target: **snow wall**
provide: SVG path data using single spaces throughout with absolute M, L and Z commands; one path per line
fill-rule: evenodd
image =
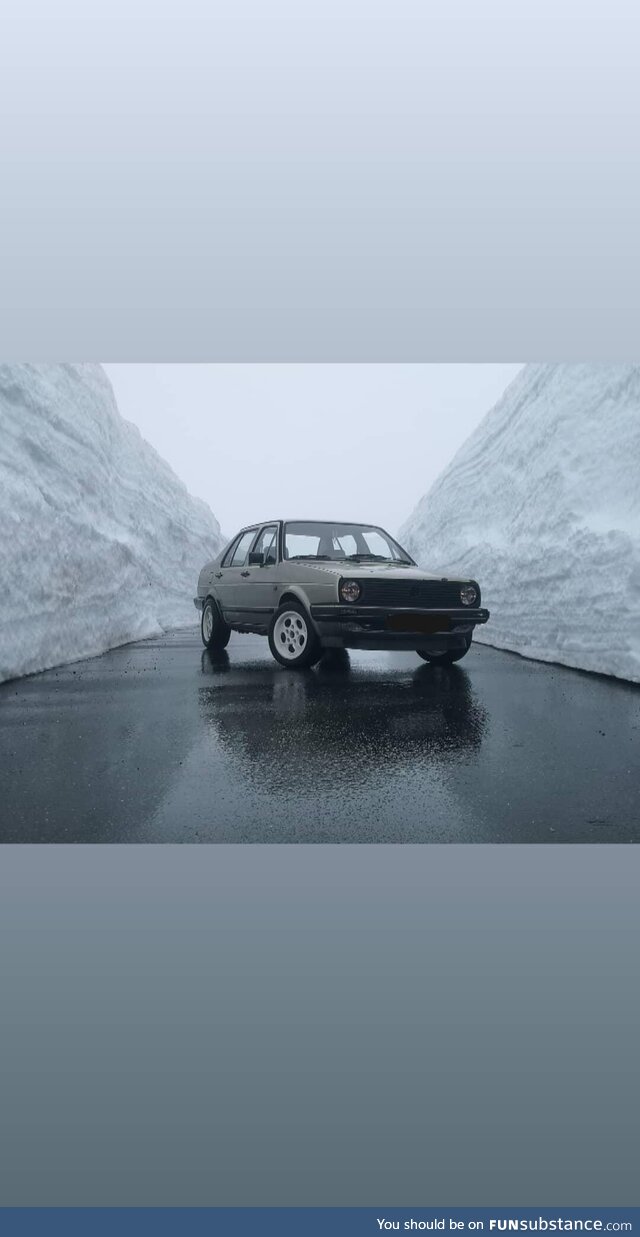
M 475 630 L 477 640 L 532 657 L 640 682 L 640 365 L 530 364 L 522 370 L 414 510 L 398 537 L 424 568 L 477 578 L 491 616 L 488 626 Z
M 101 367 L 93 364 L 0 365 L 0 681 L 97 654 L 111 647 L 198 622 L 193 602 L 200 567 L 217 553 L 221 544 L 219 525 L 206 504 L 193 498 L 171 469 L 132 425 L 120 417 L 110 383 Z

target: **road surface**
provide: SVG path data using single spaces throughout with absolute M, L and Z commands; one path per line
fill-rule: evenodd
M 197 631 L 188 631 L 122 647 L 97 658 L 0 686 L 0 840 L 4 842 L 131 842 L 386 843 L 405 842 L 586 843 L 640 841 L 640 687 L 530 660 L 476 645 L 461 664 L 447 670 L 426 665 L 413 654 L 338 653 L 308 672 L 289 671 L 273 663 L 263 637 L 234 635 L 226 654 L 216 659 L 202 649 Z

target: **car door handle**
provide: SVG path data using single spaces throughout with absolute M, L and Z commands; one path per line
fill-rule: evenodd
M 251 573 L 247 570 L 245 570 L 240 573 L 242 577 L 248 577 L 250 574 Z

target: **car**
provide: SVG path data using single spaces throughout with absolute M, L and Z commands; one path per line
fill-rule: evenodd
M 410 555 L 383 529 L 373 524 L 325 520 L 274 519 L 242 528 L 219 556 L 204 566 L 199 576 L 195 606 L 201 613 L 201 633 L 205 648 L 217 653 L 226 647 L 232 631 L 266 635 L 275 661 L 289 668 L 310 667 L 329 649 L 412 650 L 429 663 L 446 664 L 457 662 L 468 652 L 475 627 L 488 621 L 489 612 L 481 607 L 480 587 L 474 579 L 435 576 L 419 568 Z

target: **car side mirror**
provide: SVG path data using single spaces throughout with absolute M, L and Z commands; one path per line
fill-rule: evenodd
M 263 552 L 259 551 L 254 551 L 249 553 L 248 562 L 248 566 L 263 566 L 265 562 L 265 556 Z

